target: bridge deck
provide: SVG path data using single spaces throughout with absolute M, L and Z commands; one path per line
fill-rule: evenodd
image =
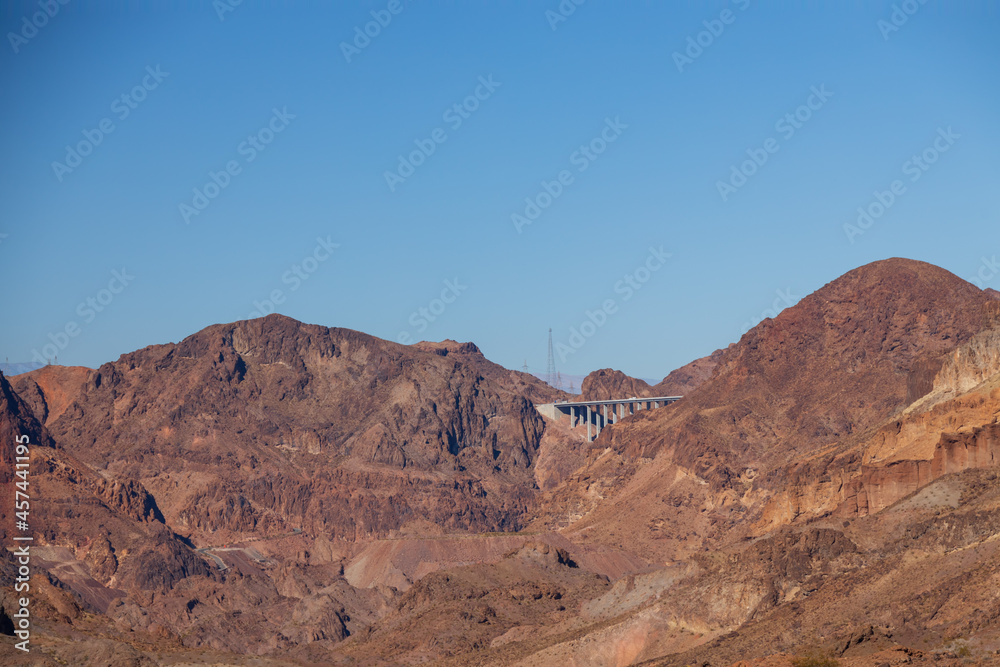
M 612 405 L 632 403 L 653 402 L 657 402 L 668 403 L 680 400 L 683 396 L 668 396 L 664 397 L 633 397 L 617 399 L 608 399 L 570 402 L 572 401 L 561 401 L 551 404 L 559 408 L 592 406 L 603 405 Z
M 616 399 L 607 399 L 584 401 L 567 401 L 537 405 L 535 410 L 554 421 L 562 415 L 568 415 L 571 429 L 581 420 L 585 421 L 587 428 L 587 441 L 594 438 L 592 427 L 596 427 L 596 435 L 600 434 L 601 429 L 615 423 L 641 410 L 644 403 L 646 410 L 659 408 L 682 399 L 682 396 L 663 396 L 659 397 L 632 397 Z

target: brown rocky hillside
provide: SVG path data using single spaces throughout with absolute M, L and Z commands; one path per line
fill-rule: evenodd
M 732 665 L 765 667 L 997 664 L 1000 652 L 1000 300 L 942 269 L 913 260 L 890 259 L 854 269 L 748 332 L 737 343 L 677 370 L 654 386 L 609 369 L 592 372 L 582 387 L 586 397 L 684 395 L 676 404 L 627 417 L 589 444 L 577 428 L 540 417 L 533 404 L 569 398 L 533 378 L 490 363 L 475 344 L 450 341 L 402 346 L 348 330 L 305 325 L 280 316 L 210 327 L 176 344 L 147 347 L 94 370 L 47 367 L 0 383 L 0 436 L 29 430 L 37 440 L 38 515 L 42 642 L 65 663 L 77 652 L 102 664 L 301 664 L 586 665 Z M 2 642 L 0 660 L 15 655 Z

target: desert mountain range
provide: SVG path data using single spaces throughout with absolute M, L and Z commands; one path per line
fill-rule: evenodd
M 733 665 L 778 667 L 792 665 L 996 664 L 1000 650 L 1000 292 L 981 289 L 936 266 L 893 258 L 854 269 L 755 327 L 730 346 L 666 374 L 656 386 L 608 368 L 592 372 L 581 386 L 582 399 L 682 395 L 677 403 L 628 416 L 588 443 L 584 428 L 541 416 L 534 406 L 574 398 L 528 375 L 490 362 L 475 344 L 450 341 L 401 345 L 355 331 L 301 323 L 280 315 L 207 327 L 175 344 L 151 345 L 96 368 L 49 366 L 0 380 L 0 482 L 12 489 L 16 437 L 31 438 L 34 650 L 28 657 L 14 648 L 12 619 L 17 603 L 9 586 L 0 592 L 0 663 L 35 665 Z M 15 530 L 12 502 L 0 504 L 4 545 Z M 17 561 L 6 551 L 0 561 L 5 582 L 13 579 Z

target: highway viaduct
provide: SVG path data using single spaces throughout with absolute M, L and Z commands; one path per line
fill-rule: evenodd
M 537 412 L 553 420 L 557 420 L 563 415 L 568 415 L 571 428 L 575 427 L 581 418 L 585 420 L 587 427 L 587 440 L 590 441 L 600 434 L 601 429 L 641 410 L 655 409 L 680 400 L 682 396 L 668 396 L 666 397 L 636 397 L 615 399 L 564 402 L 536 405 Z M 596 427 L 596 433 L 592 432 Z

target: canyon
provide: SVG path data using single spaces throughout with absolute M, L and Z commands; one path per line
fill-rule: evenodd
M 352 330 L 305 324 L 280 315 L 210 326 L 176 343 L 148 346 L 95 368 L 49 366 L 0 380 L 0 482 L 11 489 L 15 438 L 27 435 L 31 444 L 34 653 L 18 654 L 10 631 L 16 602 L 6 587 L 0 599 L 0 660 L 6 664 L 189 665 L 447 664 L 452 665 L 792 665 L 827 659 L 846 666 L 913 664 L 989 664 L 1000 659 L 1000 295 L 922 261 L 887 259 L 852 270 L 751 329 L 736 342 L 668 373 L 655 386 L 610 368 L 593 371 L 580 386 L 583 400 L 680 395 L 678 403 L 628 416 L 588 442 L 582 429 L 542 416 L 534 406 L 576 398 L 529 375 L 495 364 L 472 342 L 394 343 Z M 0 533 L 8 545 L 16 520 L 9 505 L 0 506 Z M 5 578 L 17 569 L 9 550 L 0 559 Z

